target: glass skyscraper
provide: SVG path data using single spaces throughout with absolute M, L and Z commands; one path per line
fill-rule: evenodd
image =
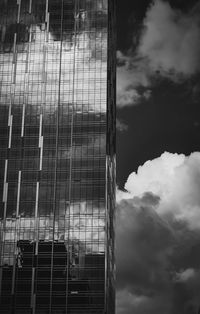
M 115 165 L 115 75 L 114 0 L 0 0 L 0 73 L 1 79 L 0 94 L 0 229 L 0 314 L 113 314 L 115 310 L 115 300 L 114 283 L 115 278 L 114 249 Z

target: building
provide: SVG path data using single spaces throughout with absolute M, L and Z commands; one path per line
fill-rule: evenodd
M 112 314 L 115 310 L 115 295 L 114 282 L 115 278 L 114 249 L 115 165 L 115 71 L 114 0 L 1 0 L 0 5 L 0 74 L 1 78 L 0 113 L 0 141 L 1 145 L 0 158 L 0 228 L 0 314 L 6 314 Z

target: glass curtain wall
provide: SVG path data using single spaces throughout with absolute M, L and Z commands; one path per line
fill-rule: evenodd
M 114 8 L 110 0 L 1 0 L 0 5 L 0 74 L 1 78 L 0 93 L 0 207 L 0 313 L 5 314 L 72 314 L 92 314 L 114 313 L 114 235 L 113 226 L 115 183 L 115 130 L 114 69 L 113 30 L 111 20 L 114 15 Z

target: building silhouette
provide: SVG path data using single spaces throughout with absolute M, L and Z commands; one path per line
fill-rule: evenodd
M 115 69 L 114 0 L 1 0 L 0 5 L 0 74 L 1 78 L 0 111 L 0 198 L 0 314 L 102 314 L 115 312 L 115 297 L 114 230 L 115 184 Z

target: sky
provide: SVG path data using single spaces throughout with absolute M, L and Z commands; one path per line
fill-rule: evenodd
M 200 307 L 200 198 L 199 194 L 200 184 L 200 111 L 199 107 L 200 95 L 200 1 L 172 0 L 155 0 L 117 0 L 117 186 L 116 256 L 117 266 L 117 314 L 197 314 Z

